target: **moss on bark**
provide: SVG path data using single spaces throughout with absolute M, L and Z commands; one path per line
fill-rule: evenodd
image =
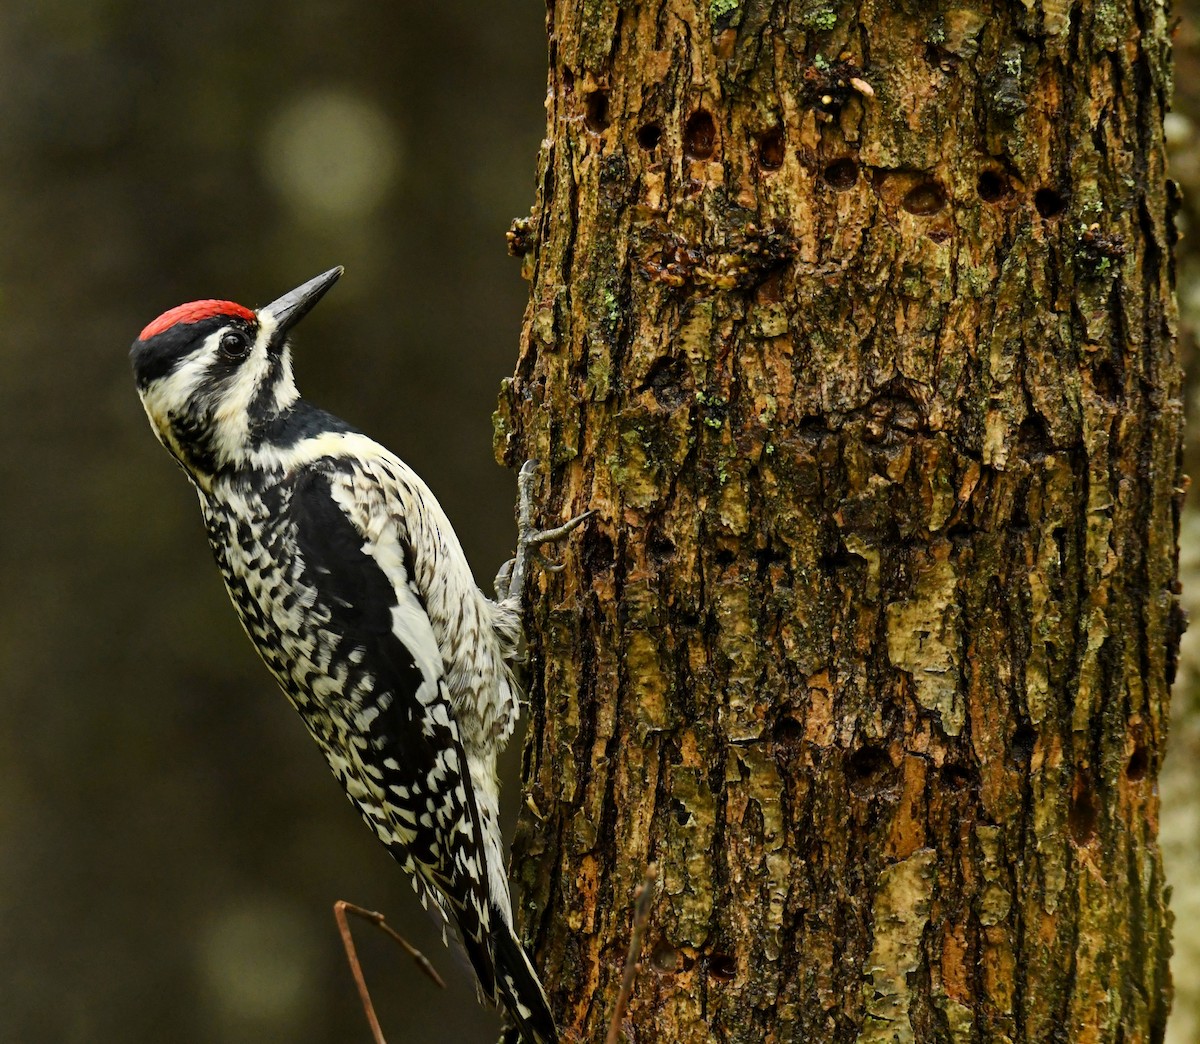
M 634 893 L 649 862 L 662 880 L 629 1018 L 633 1039 L 696 1041 L 1148 1041 L 1161 1039 L 1167 1007 L 1167 928 L 1155 796 L 1180 621 L 1176 577 L 1181 411 L 1170 266 L 1172 238 L 1160 126 L 1170 87 L 1164 8 L 1151 0 L 930 4 L 561 0 L 551 4 L 548 124 L 532 217 L 514 232 L 532 286 L 517 368 L 497 412 L 497 455 L 510 466 L 535 455 L 549 464 L 545 504 L 563 515 L 596 508 L 563 573 L 545 576 L 529 624 L 534 666 L 526 760 L 527 798 L 513 861 L 522 911 L 564 1025 L 585 1040 L 601 1040 L 620 977 Z

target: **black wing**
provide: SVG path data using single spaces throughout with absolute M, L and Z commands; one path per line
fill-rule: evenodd
M 494 996 L 494 969 L 487 939 L 490 933 L 485 855 L 469 771 L 443 678 L 440 656 L 434 664 L 428 650 L 437 648 L 431 625 L 403 573 L 412 557 L 403 533 L 396 533 L 400 552 L 383 565 L 334 492 L 353 498 L 355 482 L 371 483 L 370 477 L 315 468 L 304 469 L 293 484 L 290 511 L 303 568 L 300 582 L 316 590 L 328 622 L 324 624 L 333 673 L 345 669 L 345 681 L 339 687 L 345 720 L 368 723 L 360 734 L 349 737 L 357 750 L 345 753 L 349 761 L 361 762 L 394 828 L 405 840 L 388 845 L 396 859 L 417 877 L 419 891 L 431 891 L 439 906 L 452 911 L 485 992 Z M 404 601 L 405 612 L 397 615 L 409 633 L 398 633 L 393 610 Z M 350 796 L 378 832 L 372 809 Z

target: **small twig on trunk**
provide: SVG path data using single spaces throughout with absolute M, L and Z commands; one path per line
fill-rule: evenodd
M 630 941 L 625 963 L 622 981 L 606 1038 L 606 1044 L 618 1044 L 620 1031 L 639 966 L 638 961 L 642 949 L 645 930 L 648 920 L 657 879 L 657 867 L 653 863 L 647 869 L 645 878 L 636 895 Z
M 445 983 L 426 957 L 386 923 L 384 915 L 361 907 L 344 900 L 334 902 L 334 913 L 348 961 L 373 1036 L 374 1044 L 386 1044 L 373 1005 L 357 955 L 346 914 L 351 913 L 376 926 L 400 945 L 422 971 L 440 988 L 445 988 Z

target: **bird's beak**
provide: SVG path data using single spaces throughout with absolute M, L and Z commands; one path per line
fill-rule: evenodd
M 272 340 L 280 344 L 289 330 L 306 315 L 342 275 L 344 270 L 342 266 L 337 266 L 311 279 L 259 310 L 260 319 L 267 318 L 275 323 L 276 329 Z

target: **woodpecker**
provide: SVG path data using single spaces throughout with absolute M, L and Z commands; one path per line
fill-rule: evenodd
M 499 822 L 496 758 L 516 727 L 520 693 L 511 668 L 520 638 L 521 594 L 532 547 L 567 534 L 585 515 L 555 530 L 533 532 L 529 502 L 534 461 L 522 468 L 520 527 L 516 559 L 498 576 L 496 601 L 478 589 L 452 526 L 428 486 L 399 458 L 355 428 L 300 398 L 294 379 L 288 334 L 343 274 L 336 266 L 256 311 L 229 301 L 201 300 L 171 308 L 144 328 L 130 351 L 137 390 L 155 435 L 186 473 L 198 495 L 211 549 L 243 628 L 308 729 L 349 799 L 411 879 L 420 899 L 457 928 L 485 999 L 504 1005 L 529 1044 L 553 1044 L 559 1039 L 544 989 L 514 931 Z

